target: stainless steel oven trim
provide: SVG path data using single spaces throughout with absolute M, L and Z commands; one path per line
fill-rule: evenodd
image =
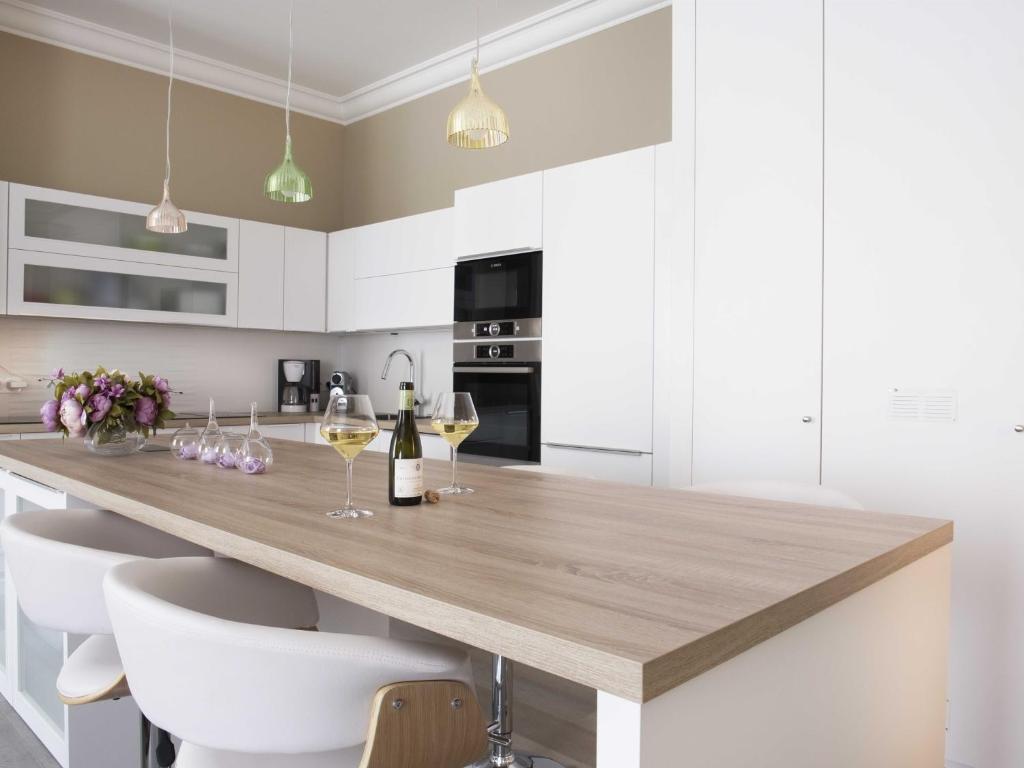
M 483 363 L 497 366 L 514 363 L 533 363 L 541 361 L 542 344 L 541 340 L 515 340 L 508 337 L 497 337 L 488 340 L 478 339 L 471 341 L 458 341 L 453 344 L 453 361 L 456 365 L 464 363 Z M 496 359 L 475 357 L 475 348 L 479 345 L 512 345 L 514 349 L 514 357 Z
M 538 338 L 542 336 L 542 318 L 525 318 L 523 319 L 502 319 L 487 321 L 465 321 L 454 323 L 453 339 L 460 340 L 501 339 L 528 338 Z M 477 325 L 503 322 L 511 322 L 515 324 L 514 333 L 510 336 L 474 335 Z

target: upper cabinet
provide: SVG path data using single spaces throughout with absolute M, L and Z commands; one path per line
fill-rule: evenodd
M 486 254 L 538 250 L 543 246 L 543 173 L 537 172 L 455 191 L 454 249 L 456 259 Z
M 239 226 L 238 324 L 240 328 L 283 330 L 284 323 L 285 227 L 259 222 L 242 220 Z
M 327 233 L 286 227 L 284 237 L 284 313 L 283 324 L 286 331 L 324 332 L 326 328 L 327 254 Z
M 453 316 L 454 262 L 452 247 L 454 210 L 443 209 L 430 212 L 331 233 L 329 243 L 327 316 L 329 332 L 435 327 L 450 324 Z
M 0 181 L 0 315 L 7 312 L 7 277 L 8 239 L 7 235 L 8 219 L 7 213 L 8 209 L 9 183 Z
M 145 227 L 146 216 L 152 205 L 14 184 L 10 186 L 9 247 L 22 250 L 117 260 L 167 266 L 237 273 L 238 267 L 238 220 L 187 211 L 188 232 L 170 235 L 149 232 Z

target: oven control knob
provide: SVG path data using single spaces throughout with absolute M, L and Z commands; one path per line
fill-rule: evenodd
M 491 345 L 488 351 L 489 357 L 493 359 L 499 358 L 501 353 L 500 347 L 497 345 Z
M 500 324 L 496 322 L 491 322 L 487 329 L 490 336 L 498 336 L 501 332 L 501 328 Z

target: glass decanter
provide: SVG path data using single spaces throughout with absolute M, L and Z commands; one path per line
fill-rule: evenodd
M 258 429 L 257 402 L 252 402 L 250 408 L 250 428 L 240 451 L 240 455 L 237 465 L 244 474 L 263 474 L 273 462 L 273 452 L 266 440 Z
M 223 433 L 216 421 L 214 400 L 211 396 L 209 404 L 209 416 L 207 425 L 200 438 L 198 446 L 198 456 L 201 461 L 208 464 L 212 464 L 216 463 L 217 458 L 215 450 Z
M 232 469 L 237 467 L 241 458 L 241 450 L 242 446 L 245 441 L 245 436 L 239 433 L 223 432 L 213 451 L 215 457 L 214 464 L 221 468 L 228 469 Z
M 171 438 L 170 447 L 172 455 L 176 458 L 184 460 L 193 460 L 198 458 L 201 435 L 199 431 L 191 427 L 189 422 L 187 421 L 185 426 L 177 430 Z

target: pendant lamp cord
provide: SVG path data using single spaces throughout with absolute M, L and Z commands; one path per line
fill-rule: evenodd
M 168 16 L 169 40 L 170 55 L 169 60 L 169 75 L 167 95 L 167 108 L 165 138 L 165 186 L 169 184 L 171 170 L 170 145 L 172 91 L 174 76 L 174 70 L 175 52 L 173 34 L 173 3 L 168 0 L 167 8 Z
M 480 0 L 477 0 L 475 7 L 475 24 L 476 46 L 474 60 L 474 64 L 479 65 L 480 55 Z
M 288 72 L 286 96 L 286 141 L 290 143 L 290 98 L 292 87 L 292 71 L 293 49 L 293 22 L 294 0 L 290 0 L 289 11 L 289 22 L 288 26 L 289 32 L 289 43 Z

